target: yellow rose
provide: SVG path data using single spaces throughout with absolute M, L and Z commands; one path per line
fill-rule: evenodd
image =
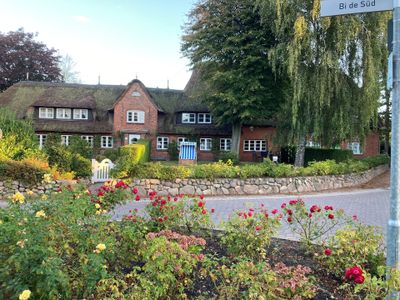
M 96 203 L 95 205 L 96 209 L 99 209 L 101 207 L 100 204 Z
M 30 298 L 31 292 L 30 290 L 24 290 L 19 296 L 19 300 L 26 300 Z
M 12 201 L 15 203 L 20 202 L 18 203 L 22 203 L 20 204 L 24 203 L 25 198 L 24 195 L 19 192 L 15 193 L 12 197 Z
M 51 183 L 52 179 L 52 178 L 51 174 L 44 174 L 43 178 L 43 182 L 47 183 Z
M 106 245 L 102 243 L 101 243 L 97 245 L 96 248 L 96 252 L 99 253 L 105 250 L 106 249 Z
M 96 212 L 96 215 L 100 215 L 101 213 L 98 209 Z
M 43 200 L 47 200 L 48 198 L 48 196 L 44 194 L 41 196 L 42 201 Z
M 37 211 L 35 215 L 37 218 L 44 217 L 46 217 L 46 215 L 44 211 L 42 210 L 38 211 Z
M 34 194 L 33 191 L 29 190 L 27 191 L 27 195 L 32 196 Z

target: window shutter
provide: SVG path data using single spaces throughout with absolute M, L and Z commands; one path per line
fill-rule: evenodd
M 139 111 L 138 114 L 138 119 L 139 123 L 144 123 L 145 121 L 145 112 L 143 111 Z

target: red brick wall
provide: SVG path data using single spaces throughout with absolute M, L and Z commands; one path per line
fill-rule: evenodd
M 128 144 L 128 133 L 135 134 L 140 134 L 141 138 L 150 139 L 151 143 L 152 155 L 156 147 L 156 139 L 158 116 L 158 111 L 156 107 L 150 99 L 147 93 L 141 85 L 137 82 L 133 82 L 127 89 L 114 107 L 114 132 L 125 132 L 122 144 Z M 139 110 L 145 112 L 144 124 L 139 124 L 127 123 L 127 110 Z M 115 134 L 116 138 L 115 142 L 115 146 L 120 146 L 121 142 L 119 136 Z M 139 92 L 141 96 L 132 96 L 133 91 Z
M 270 127 L 259 127 L 247 126 L 242 128 L 241 140 L 240 143 L 239 156 L 241 161 L 253 161 L 254 156 L 252 152 L 244 151 L 244 140 L 267 140 L 267 150 L 273 152 L 279 150 L 273 144 L 273 139 L 276 132 L 276 128 Z
M 355 158 L 360 159 L 371 156 L 375 156 L 380 154 L 380 143 L 379 134 L 376 132 L 371 132 L 365 139 L 364 145 L 362 151 L 363 149 L 363 154 L 359 155 L 354 155 Z M 347 141 L 341 144 L 341 148 L 343 149 L 347 149 Z

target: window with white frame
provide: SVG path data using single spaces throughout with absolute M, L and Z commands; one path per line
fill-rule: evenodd
M 113 137 L 111 136 L 101 136 L 101 148 L 112 148 L 113 146 Z
M 212 122 L 211 114 L 209 113 L 198 113 L 198 123 L 201 124 L 211 124 Z
M 61 135 L 61 144 L 64 145 L 68 146 L 70 143 L 70 139 L 71 135 Z
M 145 117 L 145 112 L 143 111 L 133 110 L 129 110 L 131 111 L 127 111 L 127 123 L 144 123 Z
M 88 109 L 73 109 L 73 119 L 80 120 L 87 120 L 88 118 Z
M 211 151 L 212 149 L 212 139 L 210 138 L 201 138 L 200 141 L 200 150 L 203 151 Z
M 92 147 L 93 147 L 94 137 L 89 135 L 84 135 L 80 137 L 82 138 L 81 139 L 85 141 Z
M 188 138 L 184 137 L 178 137 L 177 140 L 177 146 L 179 150 L 180 148 L 180 146 L 182 142 L 188 142 L 189 140 Z
M 54 118 L 54 108 L 39 107 L 39 118 L 44 119 L 50 119 Z
M 348 149 L 353 151 L 353 154 L 359 155 L 363 154 L 362 148 L 360 143 L 358 142 L 351 142 L 353 143 L 348 143 L 347 148 Z
M 71 109 L 69 108 L 57 108 L 56 111 L 56 118 L 59 119 L 71 119 Z
M 157 150 L 166 150 L 168 149 L 169 139 L 168 137 L 157 137 Z
M 266 140 L 244 140 L 244 151 L 255 151 L 257 152 L 266 151 Z
M 194 113 L 182 113 L 182 123 L 187 124 L 195 124 L 196 122 L 196 114 Z
M 42 149 L 44 147 L 47 135 L 45 134 L 37 134 L 38 141 L 39 145 L 39 148 Z
M 220 150 L 223 151 L 230 151 L 231 149 L 231 145 L 232 139 L 228 138 L 221 138 L 220 141 Z

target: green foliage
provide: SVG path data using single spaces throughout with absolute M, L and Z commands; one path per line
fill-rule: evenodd
M 222 225 L 225 231 L 221 239 L 222 244 L 225 245 L 228 254 L 236 257 L 240 256 L 244 258 L 249 258 L 260 261 L 266 259 L 266 248 L 270 243 L 272 236 L 275 236 L 281 224 L 280 220 L 277 216 L 269 215 L 266 209 L 260 209 L 258 212 L 251 208 L 247 211 L 235 212 L 230 217 L 227 222 Z
M 327 268 L 329 272 L 334 274 L 337 276 L 342 276 L 345 269 L 355 266 L 363 266 L 364 270 L 373 275 L 378 275 L 378 268 L 385 265 L 385 258 L 383 253 L 384 243 L 384 239 L 382 233 L 377 232 L 377 228 L 359 223 L 355 223 L 344 228 L 336 231 L 334 235 L 330 238 L 324 246 L 326 249 L 330 249 L 330 254 L 320 256 L 320 260 L 323 266 Z
M 41 182 L 45 173 L 48 173 L 48 170 L 23 161 L 22 162 L 9 160 L 7 161 L 0 161 L 0 176 L 1 180 L 14 180 L 23 182 L 30 185 L 37 184 Z
M 224 162 L 220 161 L 215 163 L 197 165 L 197 166 L 193 167 L 193 174 L 194 178 L 203 178 L 207 179 L 222 178 L 236 178 L 239 171 L 239 167 L 237 166 L 233 166 L 232 162 L 222 163 Z
M 305 152 L 304 163 L 305 161 L 305 166 L 308 166 L 310 162 L 314 161 L 318 161 L 333 160 L 337 163 L 342 162 L 349 160 L 353 158 L 353 153 L 351 150 L 331 149 L 306 148 Z
M 0 160 L 9 159 L 20 160 L 28 156 L 37 154 L 40 155 L 40 151 L 37 147 L 36 137 L 32 125 L 29 121 L 17 119 L 15 113 L 5 108 L 0 108 L 0 126 L 3 136 L 0 140 Z
M 44 149 L 44 151 L 47 155 L 50 166 L 54 166 L 59 170 L 63 172 L 67 172 L 71 171 L 71 167 L 73 159 L 73 154 L 69 151 L 67 146 L 63 145 L 62 145 L 55 140 L 54 144 L 53 141 L 46 142 Z
M 68 148 L 72 153 L 79 154 L 85 158 L 90 160 L 93 156 L 93 149 L 89 143 L 78 136 L 72 136 L 70 140 L 70 144 Z
M 391 299 L 390 293 L 394 291 L 400 291 L 400 271 L 395 269 L 391 269 L 381 265 L 378 269 L 377 275 L 372 275 L 368 273 L 365 274 L 365 280 L 363 284 L 355 285 L 354 288 L 354 294 L 358 294 L 360 293 L 365 295 L 365 300 L 386 299 Z
M 218 156 L 218 160 L 224 162 L 224 163 L 228 163 L 230 161 L 234 164 L 232 165 L 237 165 L 239 164 L 239 160 L 238 155 L 232 152 L 220 152 Z
M 179 157 L 179 151 L 178 147 L 177 142 L 173 141 L 174 142 L 169 143 L 168 148 L 168 152 L 170 160 L 175 161 L 177 161 Z
M 376 124 L 378 103 L 382 88 L 382 79 L 385 73 L 387 59 L 386 34 L 387 22 L 391 13 L 361 14 L 323 18 L 319 17 L 320 9 L 320 1 L 308 0 L 257 0 L 256 4 L 260 8 L 263 21 L 270 26 L 276 42 L 269 50 L 269 56 L 275 73 L 290 77 L 286 91 L 286 100 L 278 117 L 280 126 L 278 133 L 282 141 L 297 144 L 303 137 L 312 136 L 327 146 L 355 136 L 362 138 L 370 130 L 371 120 Z
M 73 155 L 72 160 L 71 167 L 71 171 L 73 171 L 77 177 L 81 178 L 88 177 L 92 176 L 92 165 L 91 160 L 88 159 L 78 153 Z
M 113 162 L 116 162 L 120 156 L 120 150 L 119 148 L 117 149 L 108 149 L 104 151 L 103 155 L 104 157 L 109 159 Z M 98 159 L 96 160 L 100 161 L 103 159 Z
M 121 147 L 120 150 L 120 159 L 125 159 L 135 163 L 142 162 L 143 162 L 144 158 L 145 150 L 145 145 L 141 144 L 132 144 L 130 145 L 126 145 Z
M 142 156 L 141 157 L 140 161 L 143 162 L 149 162 L 150 160 L 151 146 L 151 142 L 152 141 L 148 140 L 141 139 L 137 141 L 136 144 L 143 145 L 145 146 L 144 152 Z

